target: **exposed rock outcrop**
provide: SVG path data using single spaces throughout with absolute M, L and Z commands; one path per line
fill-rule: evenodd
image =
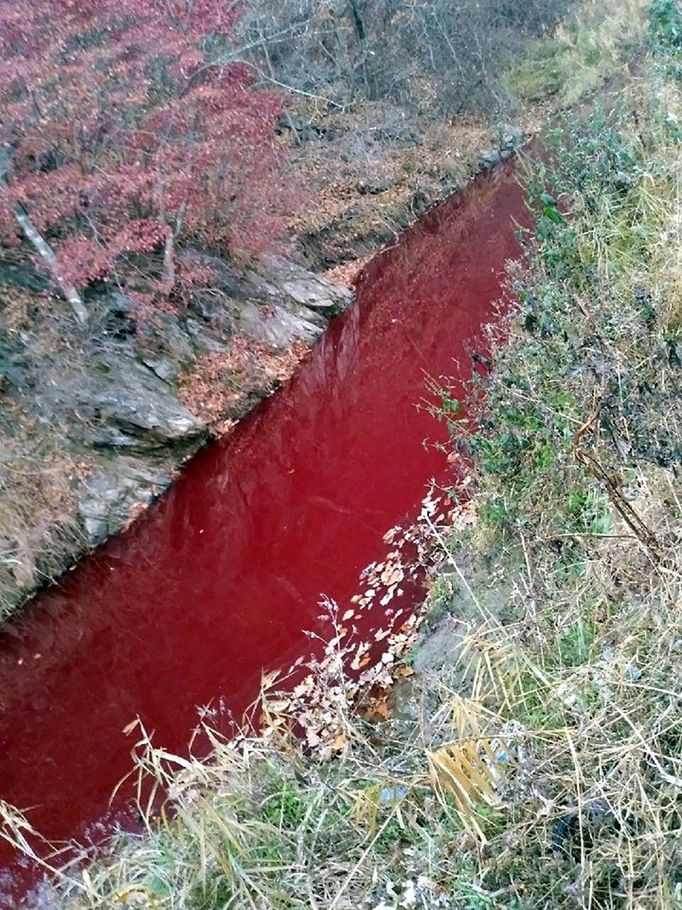
M 321 337 L 330 318 L 350 304 L 351 291 L 312 274 L 284 257 L 269 255 L 256 266 L 240 273 L 219 259 L 209 260 L 215 278 L 210 289 L 197 294 L 186 309 L 160 314 L 149 325 L 136 323 L 131 300 L 121 291 L 93 294 L 88 302 L 90 317 L 86 328 L 76 326 L 60 303 L 36 296 L 41 281 L 25 263 L 0 267 L 0 500 L 0 616 L 13 608 L 43 583 L 57 576 L 87 550 L 125 527 L 132 517 L 168 486 L 179 466 L 211 436 L 208 418 L 183 390 L 184 376 L 193 371 L 201 373 L 203 358 L 224 357 L 228 363 L 232 352 L 257 349 L 273 363 L 280 357 L 293 364 L 292 349 L 303 351 Z M 248 376 L 251 358 L 241 360 L 238 381 L 231 381 L 229 404 L 236 420 L 277 385 L 284 371 Z

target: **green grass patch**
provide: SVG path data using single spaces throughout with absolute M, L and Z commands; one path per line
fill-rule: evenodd
M 509 273 L 520 303 L 501 332 L 493 331 L 494 369 L 471 390 L 484 409 L 470 426 L 444 394 L 443 417 L 473 460 L 471 492 L 479 523 L 445 543 L 441 578 L 434 583 L 434 601 L 443 616 L 466 598 L 450 663 L 414 681 L 412 711 L 381 724 L 364 720 L 331 685 L 323 701 L 345 743 L 341 758 L 320 763 L 275 724 L 270 735 L 230 745 L 217 740 L 211 761 L 173 759 L 142 738 L 138 769 L 169 792 L 174 812 L 149 821 L 143 837 L 120 837 L 84 875 L 70 871 L 55 893 L 54 905 L 74 910 L 108 907 L 207 910 L 272 908 L 342 910 L 436 907 L 475 910 L 680 910 L 682 906 L 682 659 L 682 492 L 680 488 L 682 422 L 681 269 L 682 106 L 676 5 L 658 2 L 650 10 L 649 56 L 641 58 L 639 76 L 622 89 L 618 104 L 546 137 L 549 154 L 526 175 L 535 228 L 525 237 L 528 259 Z M 578 39 L 558 55 L 566 67 L 581 45 Z M 8 830 L 21 831 L 18 820 L 6 812 Z

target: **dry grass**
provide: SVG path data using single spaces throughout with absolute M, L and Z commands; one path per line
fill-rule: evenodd
M 679 150 L 682 89 L 660 68 L 670 50 L 662 47 L 632 91 L 624 92 L 622 108 L 564 136 L 551 171 L 536 168 L 529 176 L 537 227 L 527 265 L 511 274 L 521 303 L 496 346 L 496 366 L 486 385 L 485 411 L 476 427 L 458 427 L 458 439 L 476 458 L 471 501 L 479 520 L 452 533 L 433 524 L 433 539 L 443 552 L 432 600 L 457 615 L 457 642 L 443 668 L 405 679 L 393 697 L 393 717 L 380 725 L 350 706 L 342 670 L 316 674 L 330 729 L 341 748 L 324 752 L 303 744 L 290 733 L 290 701 L 273 692 L 266 699 L 267 735 L 225 743 L 214 736 L 211 760 L 171 756 L 154 747 L 143 730 L 138 746 L 138 773 L 168 793 L 170 810 L 150 819 L 140 836 L 120 836 L 87 871 L 68 873 L 53 902 L 70 910 L 110 907 L 197 910 L 293 908 L 392 910 L 423 907 L 482 910 L 681 910 L 682 902 L 682 492 L 679 481 L 682 414 L 679 307 Z
M 578 11 L 561 25 L 552 37 L 538 40 L 511 71 L 509 78 L 511 92 L 524 103 L 546 102 L 549 97 L 551 108 L 567 109 L 573 106 L 587 95 L 595 91 L 621 69 L 626 69 L 631 62 L 630 57 L 640 40 L 650 0 L 584 0 Z
M 75 499 L 71 484 L 79 469 L 68 457 L 56 450 L 44 451 L 45 446 L 23 433 L 10 435 L 0 432 L 0 592 L 0 620 L 11 613 L 24 590 L 32 590 L 49 581 L 67 565 L 72 553 L 80 551 L 83 545 L 82 538 L 76 519 Z
M 680 170 L 678 118 L 681 91 L 657 61 L 633 87 L 622 91 L 619 113 L 594 113 L 588 126 L 563 133 L 555 159 L 529 173 L 538 236 L 527 267 L 513 273 L 521 307 L 497 347 L 495 372 L 487 386 L 486 410 L 478 426 L 460 439 L 479 457 L 476 499 L 480 523 L 474 536 L 452 545 L 451 574 L 461 585 L 465 580 L 457 562 L 465 556 L 502 569 L 509 592 L 503 610 L 487 611 L 485 594 L 474 599 L 468 615 L 479 655 L 470 692 L 502 722 L 521 724 L 524 757 L 514 770 L 518 795 L 510 794 L 490 849 L 479 854 L 479 875 L 522 907 L 675 908 L 682 906 L 682 668 L 682 490 L 679 482 L 682 430 L 682 388 L 679 356 L 678 244 Z

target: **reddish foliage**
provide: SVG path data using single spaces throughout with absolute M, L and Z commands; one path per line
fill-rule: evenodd
M 251 252 L 261 248 L 271 239 L 283 207 L 273 135 L 281 101 L 274 94 L 253 89 L 247 69 L 229 61 L 230 40 L 235 18 L 234 5 L 219 0 L 0 0 L 0 148 L 9 156 L 5 178 L 0 185 L 0 236 L 7 244 L 21 240 L 12 209 L 19 202 L 33 223 L 57 249 L 59 274 L 81 288 L 96 279 L 110 279 L 124 261 L 137 254 L 163 250 L 172 237 L 172 260 L 167 251 L 164 277 L 148 284 L 149 294 L 165 296 L 206 276 L 196 264 L 182 259 L 182 246 L 194 245 Z

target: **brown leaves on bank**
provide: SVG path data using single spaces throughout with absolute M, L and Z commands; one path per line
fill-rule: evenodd
M 181 379 L 178 396 L 183 403 L 206 423 L 216 436 L 228 431 L 262 398 L 267 396 L 289 377 L 307 351 L 307 347 L 301 342 L 295 342 L 287 352 L 240 337 L 231 340 L 229 350 L 225 352 L 213 352 L 201 357 Z

